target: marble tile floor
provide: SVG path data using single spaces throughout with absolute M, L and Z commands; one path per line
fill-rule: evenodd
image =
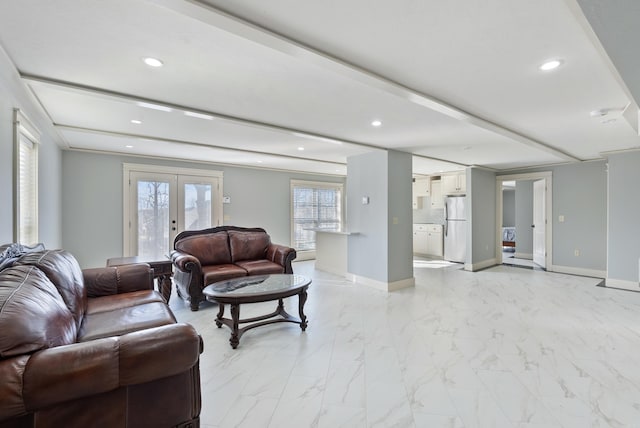
M 526 428 L 559 427 L 640 427 L 640 294 L 598 287 L 599 279 L 500 266 L 472 273 L 455 266 L 441 269 L 415 268 L 416 286 L 388 294 L 315 270 L 313 261 L 295 262 L 293 271 L 313 278 L 306 307 L 310 325 L 304 334 L 296 324 L 283 323 L 257 328 L 244 334 L 236 351 L 228 345 L 229 329 L 215 327 L 216 305 L 208 304 L 195 313 L 174 295 L 170 304 L 179 320 L 192 323 L 203 337 L 205 350 L 201 357 L 202 410 L 201 423 L 203 428 L 256 427 L 286 428 L 291 427 L 509 427 Z M 242 306 L 242 317 L 270 312 L 272 303 Z M 287 300 L 288 308 L 295 314 L 296 297 Z

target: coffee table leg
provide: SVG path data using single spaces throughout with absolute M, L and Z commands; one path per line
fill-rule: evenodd
M 224 315 L 224 311 L 225 309 L 224 304 L 218 303 L 219 306 L 219 310 L 215 322 L 218 328 L 221 328 L 223 323 L 222 322 L 223 317 Z
M 230 339 L 230 343 L 233 349 L 236 349 L 239 343 L 238 330 L 239 330 L 240 308 L 239 304 L 230 304 L 230 308 L 232 319 L 232 331 Z
M 304 288 L 303 290 L 301 290 L 298 296 L 299 302 L 299 314 L 301 322 L 300 323 L 300 328 L 304 331 L 305 331 L 308 324 L 307 323 L 307 319 L 303 312 L 304 305 L 307 299 L 307 292 Z

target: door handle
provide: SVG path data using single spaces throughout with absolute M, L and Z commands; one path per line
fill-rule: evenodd
M 530 226 L 533 228 L 535 228 L 535 225 L 533 224 Z

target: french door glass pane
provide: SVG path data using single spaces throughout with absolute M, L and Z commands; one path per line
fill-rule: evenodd
M 198 230 L 212 227 L 212 184 L 186 183 L 184 186 L 184 230 Z
M 169 237 L 170 230 L 169 201 L 169 182 L 139 180 L 137 185 L 138 225 L 138 256 L 145 257 L 161 260 L 165 257 L 170 246 Z

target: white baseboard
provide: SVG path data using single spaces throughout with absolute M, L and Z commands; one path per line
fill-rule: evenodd
M 606 278 L 606 271 L 583 268 L 564 266 L 552 265 L 547 267 L 547 271 L 583 276 L 599 278 Z
M 383 291 L 389 292 L 411 287 L 415 286 L 415 278 L 413 277 L 398 281 L 392 282 L 384 282 L 361 276 L 348 273 L 345 275 L 348 280 Z
M 606 278 L 605 283 L 605 287 L 617 288 L 622 289 L 634 291 L 640 291 L 640 284 L 635 281 L 631 281 L 615 279 Z
M 497 259 L 493 258 L 494 259 L 490 259 L 475 263 L 469 264 L 467 263 L 466 262 L 464 266 L 464 270 L 473 272 L 493 266 L 498 265 L 499 263 Z

